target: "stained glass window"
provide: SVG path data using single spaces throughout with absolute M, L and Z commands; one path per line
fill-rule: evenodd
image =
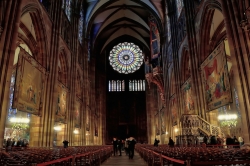
M 234 87 L 234 94 L 236 107 L 238 116 L 241 116 L 239 104 L 239 100 L 237 91 Z
M 125 91 L 125 85 L 124 80 L 111 80 L 113 81 L 109 81 L 109 89 L 110 93 L 112 91 Z
M 122 80 L 122 86 L 121 84 L 122 88 L 122 91 L 125 91 L 125 82 L 126 81 Z
M 167 17 L 167 28 L 168 38 L 168 42 L 169 42 L 171 38 L 171 34 L 170 23 L 170 19 L 168 15 Z
M 143 56 L 142 51 L 138 46 L 133 43 L 123 42 L 125 43 L 119 43 L 118 45 L 114 46 L 112 50 L 111 49 L 109 58 L 110 64 L 113 68 L 115 70 L 121 73 L 127 74 L 132 73 L 139 69 L 143 62 Z
M 183 1 L 184 0 L 176 0 L 177 12 L 177 17 L 179 17 L 183 7 L 184 6 Z
M 71 18 L 71 14 L 72 8 L 71 9 L 72 0 L 66 0 L 65 8 L 65 12 L 70 22 L 71 19 L 69 18 Z
M 111 81 L 109 81 L 108 88 L 110 92 L 111 90 Z
M 8 115 L 8 119 L 16 115 L 17 112 L 16 109 L 12 109 L 13 99 L 14 92 L 15 78 L 16 74 L 17 73 L 13 72 L 11 78 L 10 88 L 9 103 Z
M 129 91 L 145 91 L 145 80 L 129 80 Z
M 78 38 L 81 44 L 82 44 L 83 31 L 84 17 L 84 12 L 83 7 L 81 4 L 80 16 L 79 23 Z

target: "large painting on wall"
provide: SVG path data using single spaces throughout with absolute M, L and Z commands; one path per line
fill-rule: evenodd
M 202 64 L 201 66 L 203 82 L 203 86 L 205 93 L 205 97 L 206 107 L 207 111 L 210 111 L 230 103 L 232 100 L 231 92 L 230 87 L 229 76 L 228 72 L 227 61 L 225 51 L 224 42 L 221 42 L 221 43 L 208 57 Z
M 63 86 L 65 85 L 60 84 L 56 87 L 58 88 L 57 91 L 57 105 L 55 117 L 55 121 L 57 122 L 66 123 L 66 119 L 67 107 L 67 89 Z
M 16 80 L 14 94 L 14 98 L 12 107 L 15 108 L 20 111 L 26 112 L 37 115 L 41 116 L 42 106 L 42 102 L 44 91 L 45 80 L 46 76 L 46 72 L 45 68 L 38 63 L 35 59 L 24 50 L 21 47 L 20 49 L 18 63 L 17 62 Z
M 193 98 L 192 89 L 191 79 L 188 79 L 184 84 L 182 87 L 182 95 L 184 100 L 183 104 L 184 102 L 184 114 L 194 114 L 194 102 Z
M 149 19 L 150 30 L 150 34 L 151 48 L 151 59 L 153 59 L 158 58 L 160 51 L 160 37 L 156 22 L 156 20 L 152 15 Z
M 75 125 L 74 124 L 75 128 L 80 128 L 80 103 L 77 101 L 75 105 L 74 118 L 74 123 Z
M 177 111 L 177 105 L 175 95 L 170 99 L 170 106 L 172 117 L 172 124 L 173 126 L 177 125 L 177 114 L 178 116 Z

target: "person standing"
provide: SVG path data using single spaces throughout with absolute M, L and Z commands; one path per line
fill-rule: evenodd
M 158 147 L 158 145 L 160 141 L 156 138 L 155 137 L 154 146 Z
M 64 140 L 64 142 L 63 140 L 64 148 L 67 148 L 69 143 L 67 140 Z
M 240 135 L 238 138 L 239 146 L 241 147 L 244 143 L 244 141 L 242 137 Z
M 113 147 L 114 157 L 116 155 L 117 151 L 117 147 L 118 143 L 116 138 L 113 138 L 112 144 L 113 142 Z
M 134 150 L 136 142 L 136 140 L 132 137 L 130 137 L 128 141 L 128 147 L 129 155 L 129 159 L 133 159 L 134 154 Z
M 207 136 L 204 136 L 203 140 L 203 144 L 204 142 L 207 146 L 208 143 L 208 140 Z
M 128 139 L 126 139 L 124 145 L 124 147 L 126 155 L 128 155 Z
M 171 147 L 174 147 L 174 142 L 171 137 L 169 137 L 169 141 L 168 145 Z
M 122 140 L 119 139 L 118 142 L 118 150 L 120 154 L 119 156 L 122 156 L 121 152 L 122 148 L 123 143 L 122 145 Z

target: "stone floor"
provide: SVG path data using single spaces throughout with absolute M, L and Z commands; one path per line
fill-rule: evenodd
M 117 156 L 112 156 L 107 160 L 103 163 L 102 162 L 101 166 L 147 166 L 147 163 L 141 158 L 137 152 L 135 152 L 134 157 L 133 159 L 129 159 L 128 155 L 127 157 L 125 153 L 126 152 L 122 152 L 122 156 L 116 155 Z

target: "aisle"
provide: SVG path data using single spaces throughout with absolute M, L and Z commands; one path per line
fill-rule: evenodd
M 129 159 L 128 156 L 125 155 L 125 152 L 122 152 L 122 156 L 116 155 L 117 156 L 112 156 L 107 160 L 103 163 L 102 162 L 101 166 L 147 166 L 147 163 L 143 161 L 143 160 L 136 151 L 133 159 Z

